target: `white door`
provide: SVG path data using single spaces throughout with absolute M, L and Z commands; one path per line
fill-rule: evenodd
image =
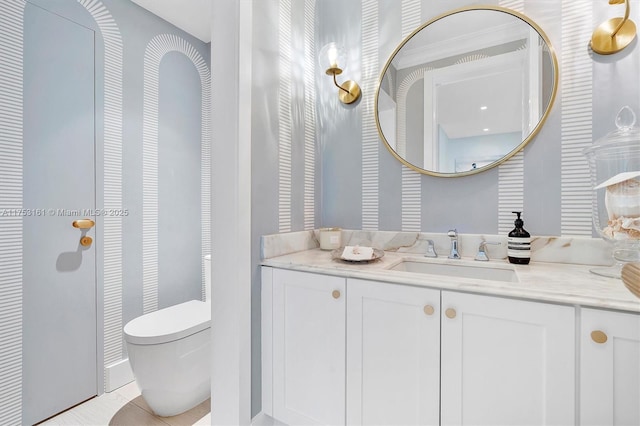
M 95 205 L 94 124 L 94 32 L 64 18 L 27 3 L 25 11 L 24 42 L 24 131 L 23 198 L 24 202 L 23 243 L 23 424 L 33 424 L 96 395 L 97 389 L 96 362 L 96 282 L 95 245 L 82 246 L 79 241 L 84 235 L 95 239 L 95 228 L 83 230 L 72 227 L 72 221 L 90 216 Z
M 442 295 L 441 354 L 441 425 L 528 425 L 571 425 L 575 423 L 575 311 L 573 307 L 443 291 Z
M 640 314 L 623 313 L 593 309 L 581 309 L 580 343 L 580 425 L 610 425 L 614 426 L 631 425 L 640 425 Z
M 430 289 L 352 279 L 348 279 L 347 287 L 347 425 L 439 425 L 440 345 L 440 291 Z
M 286 270 L 274 269 L 273 274 L 273 414 L 276 419 L 290 425 L 302 424 L 309 425 L 345 425 L 345 278 L 340 278 Z

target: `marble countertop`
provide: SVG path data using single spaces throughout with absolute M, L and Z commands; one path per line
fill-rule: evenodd
M 529 265 L 512 265 L 504 260 L 492 260 L 488 262 L 476 262 L 471 259 L 451 260 L 446 258 L 428 259 L 421 255 L 412 253 L 388 252 L 380 259 L 370 263 L 356 264 L 332 259 L 331 252 L 315 248 L 269 258 L 262 261 L 262 265 L 279 268 L 352 278 L 356 278 L 449 290 L 504 296 L 582 306 L 620 310 L 640 313 L 640 299 L 634 296 L 624 285 L 620 279 L 602 277 L 589 272 L 591 266 L 571 264 L 534 262 Z M 503 268 L 514 268 L 519 282 L 503 282 L 472 278 L 464 278 L 388 270 L 404 259 L 418 259 L 422 261 L 481 267 L 497 266 Z

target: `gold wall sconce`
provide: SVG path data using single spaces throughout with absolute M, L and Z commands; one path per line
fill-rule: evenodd
M 346 61 L 347 57 L 345 49 L 334 42 L 331 42 L 323 47 L 319 54 L 319 58 L 320 66 L 325 69 L 327 75 L 332 75 L 335 86 L 339 88 L 339 97 L 340 101 L 346 104 L 350 104 L 358 100 L 361 95 L 361 90 L 358 84 L 354 81 L 348 80 L 341 84 L 337 83 L 336 76 L 340 74 L 344 71 L 339 66 L 346 67 Z
M 599 54 L 604 55 L 616 53 L 622 50 L 632 42 L 636 35 L 636 27 L 634 22 L 629 19 L 630 9 L 629 0 L 609 0 L 609 5 L 625 3 L 625 16 L 621 18 L 613 18 L 606 21 L 599 25 L 593 32 L 591 42 L 591 47 L 593 51 Z

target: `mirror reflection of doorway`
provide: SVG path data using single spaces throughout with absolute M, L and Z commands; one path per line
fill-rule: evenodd
M 516 51 L 492 57 L 480 58 L 425 73 L 425 140 L 424 161 L 426 168 L 446 173 L 470 170 L 474 167 L 457 170 L 464 163 L 489 165 L 486 161 L 489 157 L 502 158 L 518 146 L 530 132 L 528 119 L 529 94 L 528 79 L 529 71 L 524 51 Z
M 467 6 L 442 14 L 421 25 L 398 46 L 383 69 L 376 93 L 376 119 L 382 140 L 387 148 L 405 165 L 424 174 L 447 177 L 474 174 L 498 165 L 520 151 L 539 131 L 545 120 L 555 97 L 558 83 L 557 59 L 548 38 L 537 24 L 518 12 L 497 6 Z M 383 98 L 388 94 L 397 103 L 396 126 L 382 122 L 384 103 Z M 500 135 L 500 142 L 491 138 L 475 143 L 457 143 L 464 138 L 474 137 L 478 139 L 485 135 Z M 449 149 L 465 151 L 465 158 L 448 153 Z M 508 147 L 504 146 L 506 135 L 515 135 Z M 487 163 L 488 159 L 498 155 L 498 159 Z
M 396 103 L 391 96 L 390 96 L 382 89 L 379 94 L 378 107 L 378 112 L 380 125 L 384 132 L 389 135 L 387 142 L 393 150 L 396 150 L 396 107 L 397 109 Z

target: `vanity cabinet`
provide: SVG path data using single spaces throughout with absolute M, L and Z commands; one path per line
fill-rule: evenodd
M 581 312 L 580 343 L 580 413 L 581 425 L 640 425 L 640 315 L 584 308 Z
M 409 425 L 493 425 L 576 424 L 576 308 L 568 306 L 357 279 L 338 277 L 263 267 L 262 298 L 262 360 L 263 412 L 286 424 Z
M 429 289 L 354 279 L 349 279 L 347 291 L 347 425 L 439 425 L 440 306 L 440 290 Z
M 263 402 L 265 413 L 287 424 L 324 425 L 345 425 L 345 354 L 346 350 L 345 293 L 345 279 L 336 277 L 271 268 L 263 268 L 263 362 L 272 363 L 270 368 L 267 364 L 263 377 L 263 393 L 270 393 Z
M 566 425 L 575 424 L 575 313 L 574 307 L 446 291 L 442 291 L 441 350 L 441 425 L 538 425 L 549 424 Z
M 360 280 L 348 279 L 347 287 L 347 425 L 405 424 L 426 425 L 486 425 L 575 424 L 575 311 L 572 307 Z

